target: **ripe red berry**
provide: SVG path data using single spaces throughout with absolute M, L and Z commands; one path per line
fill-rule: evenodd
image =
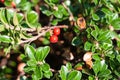
M 4 0 L 0 0 L 2 4 L 3 2 L 4 4 Z
M 58 37 L 56 35 L 52 35 L 51 37 L 50 35 L 50 41 L 51 43 L 55 43 L 58 42 Z
M 16 8 L 16 6 L 15 2 L 11 2 L 12 7 L 15 8 Z
M 56 35 L 60 35 L 60 28 L 54 28 L 53 32 L 55 36 Z

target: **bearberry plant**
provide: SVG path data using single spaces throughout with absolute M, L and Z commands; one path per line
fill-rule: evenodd
M 0 80 L 119 80 L 120 78 L 120 20 L 120 0 L 0 0 Z

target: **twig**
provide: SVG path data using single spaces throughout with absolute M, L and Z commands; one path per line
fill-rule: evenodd
M 52 29 L 57 28 L 55 27 L 60 28 L 68 28 L 68 26 L 66 25 L 60 25 L 58 26 L 50 26 L 52 27 L 48 26 L 43 26 L 45 27 L 41 28 L 41 30 L 50 29 L 48 28 Z
M 51 15 L 49 21 L 48 26 L 52 25 L 51 24 L 52 19 L 53 21 L 53 15 Z
M 50 71 L 55 72 L 59 72 L 57 70 L 50 68 Z
M 14 30 L 15 29 L 17 31 L 21 31 L 19 30 L 26 31 L 32 32 L 36 31 L 36 28 L 19 28 L 21 27 L 14 28 L 14 26 L 6 24 L 5 23 L 5 27 L 8 29 Z
M 57 27 L 58 28 L 68 28 L 68 26 L 64 25 L 62 26 L 57 26 L 49 27 L 47 26 L 43 28 L 41 28 L 39 32 L 40 32 L 38 35 L 33 37 L 26 40 L 23 40 L 17 44 L 21 44 L 34 41 L 40 37 L 45 35 L 46 33 L 47 32 Z M 43 32 L 43 30 L 44 30 L 44 31 Z
M 40 36 L 44 36 L 46 32 L 50 31 L 50 29 L 47 30 L 39 34 L 38 35 L 28 39 L 24 41 L 19 42 L 18 44 L 21 44 L 34 41 L 40 37 Z
M 62 4 L 66 10 L 67 10 L 70 15 L 71 18 L 72 16 L 72 20 L 75 21 L 74 17 L 72 13 L 68 7 L 67 8 L 66 4 L 62 3 Z
M 32 32 L 36 31 L 37 28 L 14 28 L 14 26 L 10 26 L 6 24 L 5 25 L 8 30 L 9 27 L 12 31 L 14 29 L 18 31 L 20 30 L 25 31 Z M 62 28 L 68 28 L 68 26 L 66 25 L 61 25 L 57 26 L 45 26 L 41 28 L 39 32 L 41 32 L 43 30 L 51 28 L 52 29 L 57 28 L 55 27 Z

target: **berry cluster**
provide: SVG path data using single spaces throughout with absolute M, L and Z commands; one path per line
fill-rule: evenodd
M 58 42 L 58 35 L 60 35 L 60 28 L 54 28 L 53 33 L 52 37 L 51 35 L 50 37 L 50 41 L 51 43 L 55 43 Z

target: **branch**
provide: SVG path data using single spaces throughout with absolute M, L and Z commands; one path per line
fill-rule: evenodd
M 6 24 L 5 25 L 8 30 L 10 27 L 11 30 L 15 30 L 14 29 L 18 31 L 22 30 L 23 31 L 33 32 L 37 31 L 37 28 L 14 28 L 14 26 L 10 26 Z M 57 26 L 45 26 L 39 29 L 41 30 L 37 32 L 41 32 L 43 30 L 49 29 L 49 28 L 53 29 L 57 27 L 58 28 L 68 28 L 68 26 L 66 25 L 61 25 Z
M 38 39 L 40 37 L 45 35 L 46 33 L 47 32 L 55 28 L 68 28 L 68 26 L 64 25 L 62 26 L 55 26 L 49 27 L 47 26 L 43 28 L 41 28 L 39 32 L 40 32 L 38 35 L 28 39 L 24 40 L 23 40 L 17 44 L 21 44 L 34 41 Z M 43 30 L 44 30 L 44 31 L 43 32 Z
M 21 44 L 34 41 L 40 37 L 45 35 L 46 31 L 47 32 L 51 30 L 49 29 L 47 30 L 42 33 L 38 34 L 38 35 L 28 39 L 24 41 L 19 42 L 18 44 Z

